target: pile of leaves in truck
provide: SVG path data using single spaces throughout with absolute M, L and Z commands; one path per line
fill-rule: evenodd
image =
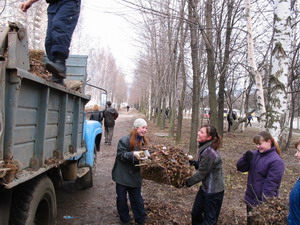
M 151 155 L 148 160 L 143 161 L 141 164 L 141 173 L 143 178 L 149 180 L 156 181 L 154 182 L 172 185 L 176 187 L 182 187 L 185 182 L 186 178 L 191 176 L 195 170 L 189 165 L 189 160 L 187 156 L 182 149 L 177 148 L 173 147 L 166 147 L 158 145 L 159 146 L 154 146 L 150 149 L 148 149 Z
M 45 52 L 41 50 L 30 50 L 29 53 L 30 68 L 29 72 L 30 72 L 35 75 L 45 79 L 48 80 L 52 79 L 51 78 L 51 74 L 45 69 L 45 65 L 44 60 Z

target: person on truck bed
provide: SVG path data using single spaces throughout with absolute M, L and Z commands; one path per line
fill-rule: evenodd
M 66 78 L 66 67 L 65 62 L 69 55 L 69 49 L 71 42 L 72 35 L 77 24 L 80 12 L 80 8 L 81 0 L 46 0 L 49 5 L 47 10 L 48 16 L 48 21 L 47 32 L 45 42 L 45 47 L 47 56 L 49 61 L 46 65 L 47 70 L 52 73 L 52 81 L 56 83 L 63 84 L 63 79 Z M 31 6 L 31 5 L 40 0 L 26 0 L 25 2 L 21 3 L 20 7 L 23 12 L 26 12 Z

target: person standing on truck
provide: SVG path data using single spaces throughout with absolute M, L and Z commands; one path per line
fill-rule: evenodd
M 49 3 L 47 11 L 48 16 L 47 35 L 46 33 L 45 45 L 46 53 L 49 61 L 46 65 L 47 70 L 52 73 L 52 81 L 56 83 L 63 84 L 63 79 L 66 78 L 66 67 L 65 62 L 69 55 L 69 49 L 71 42 L 72 36 L 78 21 L 80 10 L 81 0 L 46 0 L 47 3 Z M 26 12 L 32 4 L 40 0 L 27 0 L 21 3 L 20 7 L 23 12 Z
M 109 101 L 107 101 L 106 104 L 106 108 L 103 114 L 104 116 L 105 137 L 105 144 L 111 145 L 111 143 L 113 135 L 115 123 L 115 121 L 118 117 L 119 115 L 116 109 L 111 106 L 113 104 Z
M 145 136 L 147 129 L 147 123 L 143 118 L 139 118 L 134 121 L 133 125 L 133 129 L 130 134 L 123 136 L 119 141 L 117 148 L 117 152 L 112 172 L 112 179 L 116 184 L 116 188 L 117 200 L 116 198 L 117 210 L 122 224 L 131 224 L 131 218 L 129 213 L 129 209 L 127 201 L 127 192 L 129 195 L 130 204 L 134 215 L 135 222 L 139 225 L 144 225 L 145 223 L 146 213 L 144 207 L 144 201 L 141 193 L 142 179 L 140 172 L 140 167 L 135 165 L 138 165 L 142 157 L 141 155 L 141 148 L 148 145 L 148 140 Z
M 100 111 L 100 107 L 98 105 L 94 105 L 93 110 L 89 119 L 92 120 L 94 120 L 100 122 L 102 126 L 103 116 L 103 111 Z M 97 135 L 95 140 L 97 151 L 100 151 L 100 145 L 101 139 L 101 135 Z

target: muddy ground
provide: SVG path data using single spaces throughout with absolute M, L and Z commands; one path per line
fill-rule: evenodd
M 97 157 L 97 167 L 94 173 L 94 186 L 87 190 L 78 191 L 66 189 L 57 191 L 58 213 L 57 225 L 111 225 L 120 224 L 115 203 L 115 184 L 111 178 L 111 172 L 115 158 L 117 142 L 124 135 L 130 132 L 134 119 L 143 116 L 133 109 L 128 112 L 122 109 L 116 123 L 112 146 L 105 146 L 102 139 L 101 150 Z M 224 199 L 218 224 L 235 225 L 241 225 L 246 223 L 246 207 L 242 200 L 245 189 L 247 175 L 237 172 L 235 165 L 237 160 L 241 157 L 242 153 L 255 148 L 255 146 L 252 142 L 252 138 L 258 131 L 257 127 L 247 127 L 245 133 L 225 133 L 221 153 L 223 161 L 226 186 Z M 178 189 L 168 185 L 158 184 L 144 179 L 142 190 L 148 217 L 145 224 L 149 225 L 176 224 L 180 225 L 191 224 L 190 214 L 195 195 L 199 187 L 199 184 L 189 188 Z M 288 195 L 294 183 L 299 176 L 299 172 L 300 166 L 294 158 L 294 151 L 292 147 L 289 151 L 283 153 L 283 157 L 285 161 L 286 167 L 284 178 L 280 190 L 282 201 L 288 206 Z M 173 140 L 167 137 L 161 137 L 154 135 L 157 133 L 168 133 L 168 130 L 159 130 L 151 121 L 148 125 L 148 132 L 152 144 L 164 144 L 168 146 L 174 145 Z M 190 119 L 184 119 L 184 127 L 183 142 L 179 147 L 187 151 L 190 127 Z

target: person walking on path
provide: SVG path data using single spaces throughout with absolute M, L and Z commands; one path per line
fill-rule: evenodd
M 251 121 L 252 119 L 253 121 L 253 118 L 251 114 L 247 117 L 247 119 L 248 121 L 246 125 L 247 127 L 248 125 L 252 126 Z
M 217 223 L 221 207 L 223 201 L 224 191 L 224 178 L 223 174 L 222 161 L 219 153 L 217 149 L 219 148 L 221 143 L 221 139 L 217 132 L 216 128 L 211 125 L 205 125 L 201 127 L 198 133 L 197 141 L 199 144 L 198 156 L 198 160 L 191 163 L 191 165 L 194 165 L 197 170 L 195 174 L 186 180 L 186 186 L 190 187 L 193 185 L 202 181 L 202 185 L 200 187 L 195 199 L 192 210 L 192 225 L 203 224 L 212 225 L 216 225 Z
M 294 186 L 290 193 L 289 202 L 289 208 L 288 221 L 288 225 L 299 225 L 300 223 L 300 178 L 299 178 L 294 185 Z M 295 143 L 295 145 L 296 151 L 295 156 L 299 163 L 300 165 L 300 141 L 299 141 Z
M 105 109 L 103 114 L 104 118 L 105 136 L 105 143 L 109 145 L 111 145 L 111 143 L 113 136 L 114 128 L 115 124 L 115 120 L 117 119 L 119 115 L 116 109 L 111 106 L 113 104 L 109 101 L 107 101 L 106 104 L 106 109 Z
M 142 147 L 147 145 L 148 143 L 147 139 L 145 135 L 147 131 L 147 123 L 143 118 L 139 118 L 134 121 L 133 125 L 133 129 L 130 134 L 122 137 L 119 141 L 117 148 L 117 153 L 114 164 L 112 172 L 112 179 L 116 184 L 116 188 L 117 200 L 116 198 L 117 210 L 122 224 L 131 224 L 131 219 L 129 213 L 129 209 L 127 201 L 127 194 L 129 194 L 130 205 L 134 215 L 135 222 L 139 225 L 144 225 L 146 216 L 143 198 L 141 192 L 142 180 L 140 172 L 140 167 L 136 166 L 141 158 L 140 153 Z
M 48 19 L 47 31 L 46 35 L 45 44 L 46 53 L 49 61 L 46 65 L 47 70 L 52 73 L 52 81 L 63 85 L 63 79 L 66 78 L 66 67 L 65 62 L 69 55 L 69 49 L 73 33 L 77 24 L 80 12 L 81 0 L 45 0 L 49 4 L 47 9 Z M 32 4 L 40 0 L 28 0 L 21 3 L 20 7 L 23 12 L 26 12 Z
M 250 225 L 253 223 L 251 216 L 249 215 L 253 208 L 263 202 L 269 197 L 277 197 L 282 178 L 284 174 L 284 164 L 283 160 L 280 155 L 281 154 L 281 150 L 278 144 L 271 135 L 271 134 L 265 131 L 262 131 L 255 136 L 254 136 L 253 140 L 256 145 L 257 150 L 252 151 L 248 151 L 238 160 L 237 165 L 237 170 L 241 172 L 248 172 L 247 186 L 244 198 L 247 208 L 247 224 Z
M 236 116 L 234 112 L 231 110 L 230 110 L 227 116 L 228 128 L 228 132 L 230 132 L 232 125 L 233 127 L 233 123 L 236 119 Z

